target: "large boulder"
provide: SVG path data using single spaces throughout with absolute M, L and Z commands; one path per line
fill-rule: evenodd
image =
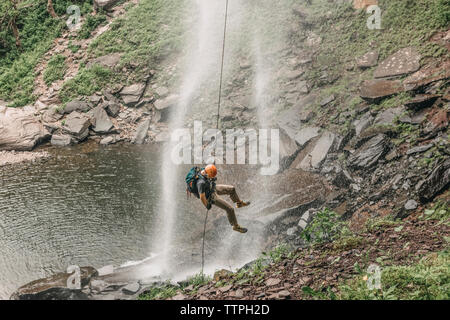
M 154 104 L 156 110 L 161 111 L 172 107 L 175 106 L 178 101 L 179 97 L 175 94 L 172 94 L 163 99 L 158 99 Z
M 132 143 L 139 144 L 143 144 L 147 136 L 150 124 L 150 120 L 148 119 L 147 119 L 138 126 L 132 139 Z
M 420 67 L 420 62 L 421 56 L 415 48 L 409 47 L 400 50 L 386 59 L 379 65 L 374 74 L 375 78 L 384 78 L 388 77 L 399 76 L 411 73 L 417 71 Z
M 397 80 L 365 80 L 361 86 L 360 97 L 370 102 L 376 102 L 380 100 L 401 92 L 404 90 L 401 82 Z
M 48 131 L 35 115 L 35 109 L 30 107 L 18 108 L 11 108 L 2 106 L 4 107 L 0 107 L 0 150 L 8 150 L 27 151 L 31 150 L 39 143 L 50 138 L 50 134 Z
M 89 118 L 82 114 L 78 112 L 74 111 L 66 117 L 63 127 L 63 132 L 70 134 L 75 141 L 78 142 L 82 141 L 88 137 L 89 133 L 89 128 L 91 124 Z
M 93 131 L 101 134 L 108 133 L 115 127 L 109 118 L 107 113 L 102 107 L 98 106 L 92 110 L 93 126 Z
M 62 146 L 60 147 L 68 146 L 72 143 L 72 139 L 70 135 L 61 135 L 53 134 L 51 140 L 51 144 L 55 146 Z
M 78 100 L 74 100 L 66 104 L 65 108 L 60 111 L 61 112 L 64 114 L 69 114 L 73 112 L 74 111 L 81 112 L 85 112 L 89 111 L 90 107 L 86 102 Z
M 388 150 L 388 144 L 389 140 L 387 136 L 383 134 L 378 134 L 365 143 L 364 145 L 348 158 L 348 166 L 354 168 L 368 168 L 377 163 L 380 158 L 385 155 Z
M 280 158 L 280 163 L 281 169 L 284 169 L 288 167 L 292 162 L 295 158 L 299 150 L 299 148 L 292 135 L 288 134 L 284 129 L 280 128 L 279 132 L 280 132 L 279 154 Z
M 71 289 L 67 288 L 67 282 L 71 274 L 67 273 L 59 273 L 52 276 L 31 282 L 17 289 L 10 297 L 11 300 L 87 300 L 87 295 L 78 289 Z M 89 284 L 92 278 L 98 275 L 97 270 L 92 267 L 80 267 L 81 284 L 81 288 Z
M 146 87 L 146 83 L 138 83 L 130 86 L 124 87 L 120 92 L 120 94 L 123 100 L 126 105 L 132 107 L 136 105 L 140 100 L 144 92 Z
M 318 127 L 305 127 L 300 130 L 295 136 L 295 140 L 300 147 L 303 147 L 312 139 L 318 136 L 319 136 L 320 128 Z
M 307 154 L 300 163 L 297 168 L 305 170 L 305 171 L 316 170 L 320 168 L 320 166 L 325 159 L 332 148 L 335 142 L 336 138 L 335 134 L 328 132 L 324 132 L 316 143 L 312 151 Z
M 447 159 L 446 161 L 437 166 L 427 178 L 419 183 L 416 187 L 416 189 L 422 201 L 427 201 L 431 200 L 440 192 L 448 187 L 450 183 L 450 159 Z

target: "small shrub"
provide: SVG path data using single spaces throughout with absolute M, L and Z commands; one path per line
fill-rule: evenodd
M 346 225 L 343 221 L 339 220 L 338 214 L 332 211 L 326 208 L 321 211 L 317 212 L 312 221 L 302 232 L 300 236 L 308 242 L 312 242 L 319 243 L 329 242 L 339 238 L 344 230 L 344 228 Z

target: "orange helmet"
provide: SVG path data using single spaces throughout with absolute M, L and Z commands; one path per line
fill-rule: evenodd
M 214 178 L 217 174 L 217 169 L 215 165 L 211 164 L 205 167 L 205 170 L 209 178 Z

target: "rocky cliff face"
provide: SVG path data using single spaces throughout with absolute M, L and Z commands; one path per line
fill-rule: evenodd
M 293 6 L 290 18 L 291 25 L 289 40 L 279 52 L 283 58 L 278 72 L 270 80 L 279 85 L 279 95 L 273 98 L 267 114 L 271 126 L 281 129 L 283 154 L 282 169 L 274 179 L 278 181 L 302 179 L 305 171 L 318 176 L 316 190 L 322 190 L 307 197 L 295 191 L 295 180 L 285 184 L 293 187 L 284 193 L 288 198 L 262 208 L 258 217 L 268 248 L 285 241 L 299 247 L 306 245 L 298 235 L 312 220 L 316 212 L 326 207 L 333 210 L 350 223 L 351 230 L 360 230 L 370 218 L 390 216 L 403 219 L 424 209 L 430 201 L 443 194 L 444 200 L 448 202 L 448 189 L 450 182 L 450 141 L 448 131 L 450 93 L 448 84 L 450 76 L 450 30 L 437 27 L 432 36 L 410 45 L 403 45 L 387 50 L 382 37 L 377 38 L 355 28 L 352 24 L 365 19 L 364 12 L 342 7 L 341 1 L 328 1 L 329 6 L 336 5 L 336 13 L 330 11 L 317 16 L 313 5 Z M 179 96 L 165 83 L 161 83 L 152 71 L 146 76 L 145 81 L 126 85 L 118 85 L 68 103 L 63 111 L 46 106 L 27 114 L 27 119 L 17 112 L 0 110 L 0 129 L 9 134 L 0 136 L 0 149 L 29 149 L 53 135 L 50 143 L 56 145 L 68 145 L 90 139 L 106 144 L 122 141 L 137 143 L 164 142 L 167 138 L 167 115 L 173 110 Z M 257 124 L 257 109 L 248 102 L 253 66 L 244 56 L 231 80 L 226 87 L 226 105 L 220 118 L 223 128 Z M 345 39 L 356 43 L 369 42 L 366 52 L 346 52 L 326 34 L 332 31 L 344 34 Z M 91 281 L 89 293 L 104 292 L 110 284 L 98 282 L 95 290 Z M 436 57 L 423 52 L 429 45 L 445 49 Z M 364 8 L 379 1 L 355 1 L 355 8 Z M 11 123 L 2 122 L 1 114 L 15 117 Z M 127 283 L 123 283 L 115 289 L 120 291 Z M 27 130 L 23 129 L 22 123 L 30 124 Z M 303 282 L 308 283 L 309 276 L 305 274 Z M 210 240 L 214 242 L 214 234 L 211 230 Z M 328 20 L 334 22 L 331 26 L 326 24 Z M 115 68 L 113 60 L 108 67 Z M 335 53 L 336 61 L 329 57 Z M 223 297 L 225 291 L 215 296 Z

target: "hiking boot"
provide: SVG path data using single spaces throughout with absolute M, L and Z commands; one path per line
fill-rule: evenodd
M 250 205 L 251 202 L 249 201 L 247 202 L 241 201 L 236 203 L 237 208 L 240 208 Z
M 233 230 L 241 233 L 246 233 L 248 230 L 247 229 L 242 227 L 238 225 L 234 225 L 236 226 L 233 226 Z

